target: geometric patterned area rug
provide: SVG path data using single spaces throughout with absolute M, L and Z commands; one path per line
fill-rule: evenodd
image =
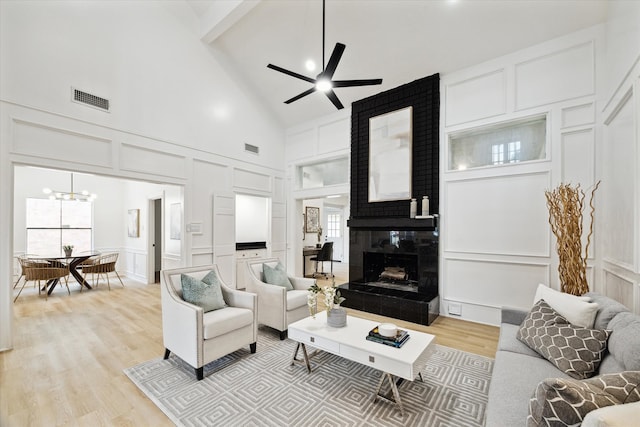
M 493 359 L 437 345 L 422 375 L 423 380 L 405 381 L 398 387 L 405 411 L 404 418 L 398 406 L 379 399 L 374 403 L 373 398 L 381 373 L 376 370 L 321 351 L 311 360 L 313 371 L 310 375 L 302 364 L 290 365 L 296 343 L 288 338 L 280 342 L 277 332 L 260 326 L 258 336 L 257 352 L 251 355 L 248 346 L 205 366 L 203 380 L 196 381 L 194 369 L 172 354 L 168 360 L 157 358 L 124 370 L 125 374 L 178 426 L 430 426 L 483 426 L 488 390 L 493 364 Z

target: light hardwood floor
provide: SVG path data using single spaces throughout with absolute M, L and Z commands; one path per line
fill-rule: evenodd
M 126 289 L 115 284 L 110 291 L 103 285 L 94 290 L 80 293 L 77 284 L 70 283 L 71 295 L 59 287 L 47 301 L 31 288 L 25 290 L 14 307 L 14 349 L 0 354 L 0 426 L 113 426 L 168 426 L 173 425 L 157 407 L 140 392 L 123 373 L 123 369 L 163 355 L 160 294 L 159 285 L 142 285 L 125 279 Z M 400 326 L 422 330 L 436 335 L 438 344 L 493 357 L 497 344 L 498 328 L 441 317 L 429 327 L 393 320 Z M 366 313 L 351 311 L 352 315 L 358 315 L 381 321 L 391 320 Z

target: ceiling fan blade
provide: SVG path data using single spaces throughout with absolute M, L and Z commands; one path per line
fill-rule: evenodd
M 321 76 L 330 80 L 331 80 L 339 62 L 344 51 L 346 46 L 341 43 L 336 43 L 336 44 L 329 60 L 324 70 L 321 74 Z
M 333 90 L 326 91 L 326 95 L 331 101 L 338 110 L 343 109 L 344 107 Z
M 283 68 L 272 64 L 268 64 L 267 67 L 271 69 L 275 70 L 293 77 L 315 84 L 316 80 L 312 78 L 299 74 L 289 70 Z
M 337 88 L 344 87 L 364 86 L 373 85 L 378 85 L 382 83 L 382 79 L 363 79 L 361 80 L 350 80 L 332 81 L 332 86 Z
M 315 86 L 311 88 L 288 100 L 287 100 L 283 103 L 288 104 L 289 104 L 299 99 L 312 93 L 316 91 L 316 90 Z

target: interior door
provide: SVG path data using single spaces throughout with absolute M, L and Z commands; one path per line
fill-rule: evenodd
M 344 233 L 344 208 L 340 207 L 334 207 L 325 205 L 323 211 L 322 226 L 325 231 L 324 236 L 324 241 L 328 241 L 333 242 L 333 260 L 344 262 L 344 246 L 345 242 Z

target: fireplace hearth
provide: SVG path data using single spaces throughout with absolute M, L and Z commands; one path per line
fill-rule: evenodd
M 341 285 L 341 292 L 346 299 L 343 306 L 422 324 L 429 325 L 439 314 L 438 291 L 438 240 L 437 217 L 429 220 L 394 219 L 391 223 L 384 220 L 349 220 L 350 239 L 349 283 Z

